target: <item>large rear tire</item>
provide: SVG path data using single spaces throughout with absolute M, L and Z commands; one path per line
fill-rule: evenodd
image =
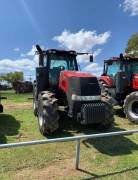
M 103 130 L 104 130 L 108 129 L 112 127 L 114 122 L 114 110 L 112 104 L 110 102 L 110 98 L 106 97 L 102 97 L 102 102 L 106 103 L 105 104 L 105 118 L 103 122 L 99 123 L 98 128 L 98 129 Z
M 124 112 L 126 116 L 128 119 L 129 120 L 134 123 L 138 124 L 138 92 L 134 92 L 132 93 L 127 96 L 126 97 L 125 101 L 124 102 L 124 107 L 123 105 L 124 109 Z
M 35 99 L 33 99 L 33 112 L 36 117 L 37 115 L 37 108 Z
M 54 95 L 54 94 L 48 91 L 47 91 L 40 93 L 38 97 L 38 119 L 39 127 L 41 134 L 45 136 L 45 135 L 54 133 L 59 127 L 59 121 L 58 123 L 59 119 L 58 110 L 57 100 Z
M 33 112 L 35 116 L 38 116 L 37 112 L 38 110 L 37 105 L 38 107 L 36 97 L 37 92 L 35 91 L 37 91 L 36 87 L 36 83 L 34 81 L 33 86 Z

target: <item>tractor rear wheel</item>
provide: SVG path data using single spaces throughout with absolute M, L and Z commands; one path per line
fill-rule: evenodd
M 36 95 L 36 84 L 34 82 L 33 87 L 33 111 L 35 116 L 39 115 L 37 114 L 38 108 L 37 109 L 38 104 L 37 106 Z
M 57 99 L 55 98 L 54 94 L 48 91 L 47 91 L 40 93 L 38 97 L 38 119 L 39 127 L 41 134 L 45 136 L 45 135 L 50 134 L 51 134 L 57 130 L 59 126 L 59 121 L 58 123 L 59 118 L 58 111 Z
M 105 118 L 103 122 L 99 123 L 98 128 L 98 129 L 103 130 L 109 129 L 109 128 L 113 126 L 114 120 L 114 110 L 112 104 L 110 102 L 110 98 L 109 98 L 105 96 L 106 97 L 102 97 L 102 102 L 106 103 L 105 104 Z
M 128 119 L 129 120 L 134 123 L 138 124 L 138 92 L 134 92 L 132 93 L 127 96 L 126 97 L 125 101 L 124 102 L 124 107 L 123 105 L 124 109 L 124 112 L 126 116 Z
M 37 116 L 37 108 L 35 99 L 33 99 L 33 111 L 35 116 Z

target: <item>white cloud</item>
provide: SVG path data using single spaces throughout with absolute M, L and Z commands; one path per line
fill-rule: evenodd
M 108 40 L 111 35 L 111 32 L 109 31 L 99 34 L 98 35 L 96 31 L 86 31 L 82 29 L 82 30 L 79 31 L 75 33 L 71 33 L 71 32 L 66 30 L 61 33 L 61 35 L 57 36 L 56 36 L 52 39 L 56 41 L 60 44 L 60 46 L 66 49 L 78 51 L 76 52 L 88 52 L 93 54 L 94 58 L 98 56 L 102 51 L 102 49 L 100 48 L 95 49 L 97 50 L 92 50 L 96 47 L 104 44 L 107 43 Z M 103 68 L 96 63 L 89 63 L 89 55 L 79 55 L 77 58 L 78 63 L 80 63 L 83 72 L 89 72 L 97 75 L 101 75 L 103 70 Z
M 34 45 L 33 45 L 30 50 L 23 54 L 17 59 L 1 59 L 0 62 L 0 71 L 1 73 L 5 73 L 17 71 L 21 71 L 25 73 L 23 74 L 26 76 L 33 74 L 34 77 L 35 66 L 36 67 L 38 63 L 38 60 L 36 56 L 34 56 L 35 54 L 36 49 Z M 86 72 L 99 73 L 100 70 L 101 72 L 101 67 L 96 63 L 89 64 L 89 55 L 81 55 L 83 56 L 78 56 L 78 62 L 83 64 L 84 62 L 86 66 L 86 67 L 84 66 L 82 70 Z M 95 34 L 91 33 L 95 36 L 96 36 L 94 42 L 93 42 L 90 47 L 90 43 L 89 43 L 85 46 L 84 44 L 84 46 L 80 44 L 75 50 L 79 49 L 81 46 L 83 52 L 83 50 L 86 50 L 91 52 L 91 48 L 98 44 L 102 44 L 106 42 L 108 38 L 106 34 L 106 38 L 102 36 L 105 36 L 104 33 L 99 35 L 96 35 L 96 32 L 93 33 Z M 87 42 L 88 38 L 87 40 L 87 35 L 92 34 L 90 33 L 87 34 L 87 32 L 82 30 L 77 33 L 85 34 L 84 35 L 86 38 L 86 40 L 83 36 L 83 42 Z M 97 49 L 93 52 L 93 56 L 95 57 L 99 54 L 100 54 L 102 50 L 101 49 Z M 41 46 L 42 49 L 45 49 L 44 46 Z M 80 48 L 79 52 L 82 50 Z M 78 39 L 80 38 L 78 37 L 77 37 Z M 21 49 L 16 50 L 17 51 Z M 74 46 L 73 44 L 72 47 Z M 97 37 L 97 40 L 96 38 Z M 91 41 L 92 43 L 92 40 Z
M 89 55 L 85 54 L 83 55 L 78 55 L 77 58 L 77 62 L 80 63 L 84 63 L 82 64 L 87 63 L 89 62 Z
M 31 49 L 27 52 L 23 54 L 23 52 L 18 59 L 0 59 L 0 73 L 3 74 L 10 72 L 18 71 L 22 71 L 24 74 L 24 76 L 29 78 L 32 74 L 34 80 L 35 72 L 35 68 L 38 64 L 38 57 L 34 56 L 35 55 L 35 51 L 36 51 L 34 44 Z M 42 46 L 42 50 L 44 47 L 45 46 Z M 18 51 L 17 49 L 16 51 Z
M 137 16 L 138 14 L 138 0 L 124 0 L 123 4 L 122 5 L 124 12 L 130 12 L 130 15 L 133 16 Z
M 93 52 L 93 56 L 94 58 L 98 56 L 102 51 L 102 49 L 97 49 Z
M 99 34 L 96 33 L 96 31 L 86 31 L 82 29 L 82 30 L 79 31 L 75 33 L 71 33 L 71 32 L 66 30 L 61 33 L 61 35 L 57 36 L 54 37 L 53 40 L 58 41 L 62 47 L 72 50 L 76 50 L 78 52 L 87 52 L 91 51 L 93 47 L 97 45 L 101 45 L 105 44 L 111 35 L 111 32 L 109 31 Z
M 34 44 L 32 47 L 28 52 L 24 53 L 21 54 L 21 57 L 34 57 L 35 55 L 36 50 L 36 46 Z M 43 46 L 40 46 L 42 50 L 46 48 L 42 45 Z
M 18 59 L 0 59 L 0 73 L 7 73 L 9 72 L 20 71 L 24 72 L 25 77 L 26 75 L 28 76 L 27 74 L 31 75 L 32 74 L 34 75 L 35 68 L 38 64 L 38 57 L 35 56 L 35 53 L 36 49 L 34 45 L 33 45 L 31 49 L 27 52 L 26 53 L 22 53 Z M 20 51 L 20 49 L 15 48 L 14 51 Z M 44 46 L 41 46 L 42 49 L 44 49 Z
M 24 53 L 21 54 L 21 57 L 34 56 L 36 51 L 36 48 L 34 44 L 32 47 L 28 52 Z
M 91 60 L 88 59 L 90 59 L 90 55 L 85 54 L 83 55 L 78 55 L 77 58 L 77 62 L 80 63 L 84 63 L 82 64 L 87 63 Z M 95 58 L 101 53 L 102 49 L 98 49 L 93 52 L 93 57 Z
M 26 70 L 26 72 L 33 71 L 35 67 L 35 62 L 32 62 L 34 61 L 26 58 L 22 58 L 24 59 L 11 60 L 13 59 L 4 59 L 0 60 L 0 71 L 1 73 L 5 73 L 17 71 L 21 71 L 25 72 Z
M 90 64 L 89 64 L 82 69 L 82 71 L 87 72 L 89 72 L 98 76 L 100 76 L 101 75 L 103 71 L 103 67 L 101 65 L 100 67 L 98 63 L 92 63 Z
M 13 51 L 18 52 L 20 51 L 20 48 L 17 47 L 13 49 Z
M 35 55 L 36 49 L 35 45 L 33 45 L 31 50 L 27 52 L 26 56 L 27 55 L 28 56 L 34 56 Z
M 89 64 L 83 68 L 83 71 L 93 72 L 97 72 L 100 71 L 100 73 L 103 69 L 104 68 L 98 65 L 100 64 L 96 63 L 92 63 L 90 64 Z

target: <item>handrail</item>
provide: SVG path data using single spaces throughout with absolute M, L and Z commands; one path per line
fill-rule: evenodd
M 11 148 L 24 146 L 33 145 L 43 144 L 59 142 L 76 141 L 77 141 L 76 150 L 76 161 L 75 166 L 77 170 L 79 166 L 80 152 L 80 140 L 83 139 L 92 139 L 105 137 L 118 136 L 127 135 L 131 135 L 137 133 L 138 133 L 138 129 L 134 130 L 120 131 L 115 132 L 103 133 L 94 134 L 86 135 L 82 135 L 70 137 L 59 138 L 51 139 L 46 139 L 40 140 L 30 141 L 15 143 L 4 144 L 0 144 L 0 149 L 5 148 Z

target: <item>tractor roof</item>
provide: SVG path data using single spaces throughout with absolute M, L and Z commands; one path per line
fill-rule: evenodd
M 67 50 L 53 49 L 42 50 L 40 46 L 38 45 L 36 45 L 36 50 L 37 48 L 36 54 L 41 54 L 45 55 L 50 54 L 55 54 L 66 55 L 70 55 L 74 56 L 88 54 L 86 55 L 90 55 L 90 57 L 93 61 L 93 57 L 90 53 L 86 52 L 88 53 L 83 52 L 79 52 L 79 53 L 73 50 L 68 50 L 67 52 Z
M 123 59 L 127 61 L 138 61 L 138 57 L 126 56 L 124 56 Z M 121 60 L 120 57 L 113 57 L 107 60 L 105 60 L 106 63 L 116 61 L 120 61 Z
M 67 51 L 67 50 L 51 49 L 47 49 L 49 50 L 45 50 L 44 49 L 43 54 L 47 55 L 48 54 L 60 54 L 73 55 L 77 55 L 77 52 L 72 50 Z M 40 52 L 36 51 L 37 54 L 40 54 L 38 53 Z

